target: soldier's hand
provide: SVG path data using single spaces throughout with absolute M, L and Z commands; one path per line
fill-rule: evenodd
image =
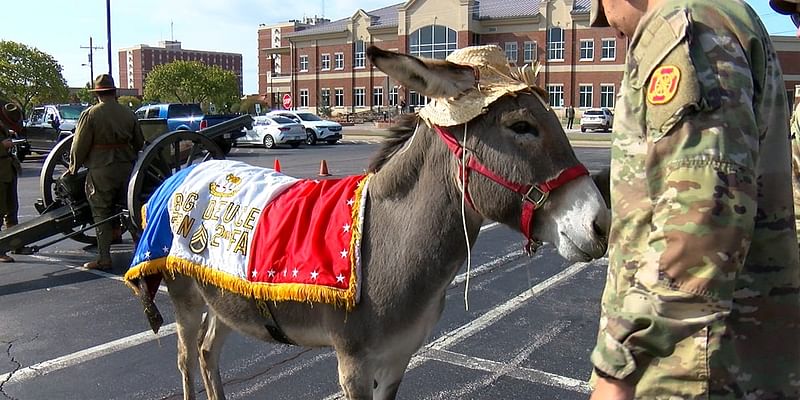
M 624 381 L 599 377 L 597 377 L 597 381 L 593 392 L 591 396 L 590 400 L 633 400 L 635 392 L 633 386 Z

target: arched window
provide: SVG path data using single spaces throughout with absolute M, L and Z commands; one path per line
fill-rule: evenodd
M 418 57 L 422 57 L 440 59 L 444 59 L 452 52 L 457 49 L 457 32 L 445 26 L 437 25 L 429 25 L 420 28 L 413 32 L 408 37 L 410 54 Z

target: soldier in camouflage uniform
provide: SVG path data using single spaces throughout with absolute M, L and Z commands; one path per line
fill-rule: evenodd
M 631 39 L 615 120 L 611 156 L 611 198 L 612 220 L 609 241 L 609 262 L 597 343 L 591 355 L 595 399 L 800 399 L 800 267 L 792 201 L 787 99 L 778 60 L 768 34 L 754 11 L 742 0 L 592 0 L 592 26 L 612 26 Z
M 119 104 L 116 97 L 116 88 L 110 75 L 103 74 L 96 77 L 93 90 L 99 99 L 98 104 L 86 109 L 79 118 L 70 153 L 70 163 L 69 172 L 74 174 L 82 165 L 88 169 L 85 188 L 95 223 L 114 215 L 119 205 L 126 201 L 126 190 L 133 165 L 143 145 L 143 135 L 135 114 L 127 107 Z M 109 270 L 112 266 L 110 247 L 112 240 L 112 223 L 107 222 L 97 227 L 98 259 L 84 264 L 87 269 Z
M 792 165 L 794 196 L 794 206 L 796 211 L 796 228 L 798 231 L 798 241 L 800 241 L 800 103 L 798 94 L 796 92 L 795 97 L 796 106 L 790 122 L 792 145 Z M 770 4 L 775 11 L 785 15 L 791 15 L 793 21 L 798 29 L 796 36 L 800 39 L 800 0 L 771 0 Z
M 0 101 L 0 217 L 6 215 L 13 207 L 16 200 L 12 196 L 16 196 L 17 191 L 16 187 L 17 181 L 17 176 L 21 170 L 21 166 L 19 162 L 11 152 L 13 146 L 12 137 L 8 129 L 12 129 L 16 132 L 22 132 L 22 113 L 16 105 Z M 4 263 L 11 262 L 15 262 L 13 258 L 9 256 L 4 252 L 0 252 L 0 262 Z

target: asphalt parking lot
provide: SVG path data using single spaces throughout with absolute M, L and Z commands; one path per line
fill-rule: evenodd
M 445 311 L 425 346 L 416 354 L 407 371 L 398 399 L 582 399 L 587 397 L 590 367 L 587 359 L 595 338 L 599 299 L 605 276 L 605 260 L 574 264 L 563 260 L 547 245 L 531 258 L 521 253 L 522 237 L 508 228 L 487 222 L 474 249 L 469 276 L 465 265 L 448 289 Z M 68 240 L 32 256 L 19 255 L 17 263 L 0 265 L 0 343 L 0 399 L 175 399 L 182 397 L 176 361 L 175 327 L 171 304 L 163 290 L 155 299 L 167 321 L 158 336 L 149 331 L 139 304 L 120 280 L 132 251 L 132 242 L 126 237 L 125 243 L 114 247 L 115 269 L 109 273 L 82 270 L 79 265 L 91 257 L 80 244 Z M 221 367 L 228 399 L 339 399 L 335 357 L 329 349 L 311 349 L 263 343 L 234 333 L 224 348 Z M 377 146 L 372 138 L 346 138 L 341 145 L 271 151 L 255 148 L 236 148 L 231 158 L 269 167 L 279 158 L 285 172 L 300 177 L 315 175 L 321 159 L 326 159 L 334 175 L 359 173 Z M 36 195 L 38 163 L 33 160 L 25 162 L 20 188 L 25 217 L 33 217 L 32 202 Z M 608 149 L 578 149 L 579 158 L 596 171 L 607 161 Z M 198 397 L 206 397 L 198 380 Z

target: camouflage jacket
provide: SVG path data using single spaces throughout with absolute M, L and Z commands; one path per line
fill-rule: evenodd
M 691 0 L 666 0 L 643 17 L 630 43 L 616 116 L 611 157 L 612 223 L 609 240 L 609 271 L 603 297 L 598 340 L 590 358 L 597 370 L 636 385 L 636 399 L 800 398 L 800 268 L 792 202 L 787 99 L 777 57 L 767 33 L 754 11 L 740 0 L 713 1 Z
M 792 169 L 794 201 L 794 207 L 796 211 L 796 216 L 795 220 L 796 224 L 796 229 L 798 233 L 798 242 L 800 242 L 800 103 L 799 101 L 791 118 L 790 130 L 791 128 Z
M 138 120 L 133 112 L 125 106 L 115 102 L 101 102 L 82 112 L 77 123 L 70 154 L 70 171 L 74 173 L 81 165 L 90 168 L 97 168 L 121 162 L 132 162 L 136 160 L 138 151 L 142 149 L 144 140 Z

